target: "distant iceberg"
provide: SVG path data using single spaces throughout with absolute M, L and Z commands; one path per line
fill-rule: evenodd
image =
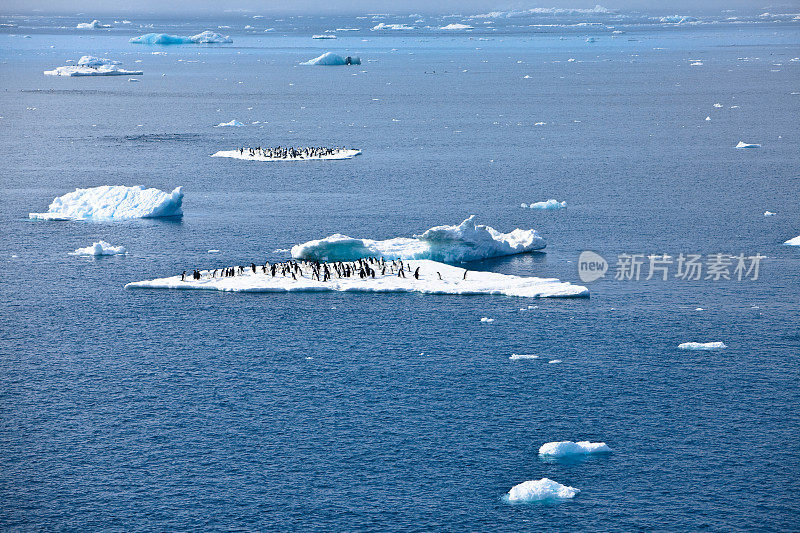
M 562 201 L 560 202 L 554 199 L 548 199 L 550 200 L 537 202 L 529 204 L 521 204 L 521 207 L 525 208 L 547 210 L 557 209 L 561 209 L 566 208 L 566 201 Z
M 327 52 L 313 59 L 300 63 L 302 65 L 336 66 L 351 65 L 360 65 L 362 60 L 357 56 L 342 56 L 331 52 Z
M 111 28 L 113 25 L 103 24 L 98 20 L 96 19 L 88 23 L 80 23 L 75 27 L 78 29 L 94 29 Z
M 537 501 L 561 500 L 574 498 L 581 490 L 572 487 L 566 486 L 547 478 L 543 478 L 539 480 L 532 480 L 521 483 L 512 487 L 506 496 L 508 502 L 513 503 L 517 503 Z
M 389 30 L 411 30 L 415 29 L 415 27 L 402 24 L 395 24 L 379 23 L 371 29 L 372 31 Z
M 528 360 L 537 359 L 541 356 L 537 355 L 531 354 L 513 354 L 508 358 L 511 360 Z
M 471 30 L 475 28 L 473 26 L 457 23 L 452 23 L 447 25 L 440 28 L 442 30 Z
M 740 149 L 761 147 L 761 144 L 751 144 L 745 143 L 741 140 L 736 146 L 735 148 Z
M 101 186 L 91 188 L 79 189 L 54 199 L 45 213 L 30 213 L 28 218 L 50 220 L 117 220 L 139 218 L 177 217 L 182 215 L 182 204 L 183 194 L 181 186 L 169 193 L 153 188 L 146 188 L 142 186 Z
M 125 247 L 121 246 L 115 246 L 105 241 L 101 240 L 92 244 L 93 245 L 83 248 L 79 248 L 74 251 L 69 253 L 69 255 L 84 256 L 123 255 L 127 253 Z
M 217 125 L 213 126 L 216 127 L 242 127 L 245 125 L 244 124 L 234 119 L 226 123 L 221 123 Z
M 773 216 L 777 213 L 766 210 L 763 215 L 765 217 L 767 217 Z
M 550 442 L 541 446 L 538 452 L 540 456 L 551 457 L 560 457 L 606 453 L 612 452 L 611 448 L 604 443 L 594 443 L 586 441 L 575 442 L 571 441 L 559 441 L 557 442 Z
M 185 36 L 171 35 L 163 33 L 150 33 L 129 39 L 129 42 L 135 44 L 158 45 L 195 44 L 226 44 L 234 42 L 229 36 L 225 36 L 209 31 L 205 31 L 199 34 L 191 36 Z
M 709 342 L 705 343 L 695 342 L 687 342 L 679 344 L 678 348 L 686 350 L 713 350 L 727 348 L 727 346 L 722 342 Z
M 327 261 L 349 261 L 364 257 L 381 256 L 387 259 L 428 259 L 449 263 L 456 263 L 529 252 L 545 248 L 547 242 L 534 230 L 516 229 L 509 233 L 502 233 L 488 226 L 476 224 L 474 214 L 457 226 L 437 226 L 411 238 L 400 237 L 381 241 L 353 238 L 340 234 L 294 246 L 291 251 L 292 257 L 299 259 Z
M 317 35 L 312 35 L 312 39 L 323 39 L 321 40 L 328 39 L 335 39 L 338 37 L 334 34 L 319 34 Z
M 690 23 L 694 23 L 699 22 L 698 18 L 690 16 L 673 15 L 669 16 L 664 16 L 659 19 L 661 23 L 678 24 Z
M 800 246 L 800 236 L 796 237 L 788 240 L 784 242 L 785 245 L 796 246 Z
M 87 55 L 81 57 L 78 61 L 76 65 L 68 65 L 49 70 L 44 71 L 44 75 L 73 77 L 86 76 L 108 76 L 131 75 L 143 75 L 142 71 L 125 70 L 120 67 L 120 62 L 104 58 Z
M 551 278 L 524 277 L 480 271 L 467 271 L 463 268 L 428 260 L 404 261 L 407 276 L 401 277 L 391 270 L 397 268 L 390 265 L 383 269 L 375 271 L 375 277 L 339 277 L 335 273 L 326 281 L 314 280 L 310 265 L 300 263 L 297 277 L 278 273 L 274 276 L 257 268 L 255 273 L 249 269 L 232 277 L 215 276 L 213 271 L 203 270 L 199 280 L 182 280 L 180 275 L 164 278 L 128 283 L 125 288 L 208 290 L 235 292 L 280 293 L 289 292 L 319 292 L 404 293 L 415 292 L 425 294 L 454 295 L 497 295 L 528 298 L 566 298 L 589 297 L 588 288 Z M 412 272 L 418 272 L 419 278 L 415 278 Z

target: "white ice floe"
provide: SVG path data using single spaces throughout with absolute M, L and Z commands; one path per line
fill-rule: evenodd
M 104 58 L 87 55 L 81 57 L 75 65 L 67 65 L 44 71 L 44 75 L 59 76 L 69 76 L 73 77 L 82 76 L 108 76 L 131 75 L 143 75 L 142 71 L 125 70 L 120 67 L 120 62 Z
M 785 245 L 798 246 L 800 246 L 800 236 L 796 237 L 788 240 L 784 242 Z
M 562 201 L 560 202 L 554 199 L 548 199 L 550 200 L 537 202 L 529 204 L 521 204 L 521 207 L 525 208 L 546 210 L 559 209 L 566 208 L 566 201 Z
M 715 103 L 714 105 L 713 103 L 713 107 L 717 108 L 721 108 L 724 106 L 720 103 Z
M 192 289 L 243 292 L 321 292 L 329 291 L 386 293 L 399 292 L 416 292 L 425 294 L 468 295 L 484 294 L 534 298 L 549 297 L 589 297 L 587 288 L 550 278 L 523 277 L 480 271 L 466 271 L 462 268 L 428 260 L 415 261 L 404 261 L 404 265 L 408 268 L 406 277 L 400 277 L 387 267 L 385 275 L 378 271 L 375 278 L 355 276 L 340 278 L 335 275 L 325 282 L 312 279 L 311 268 L 303 264 L 302 274 L 295 278 L 277 273 L 274 278 L 268 268 L 266 274 L 258 267 L 254 273 L 249 269 L 232 277 L 215 277 L 213 271 L 202 270 L 200 280 L 188 279 L 181 281 L 181 275 L 126 284 L 127 288 L 178 289 Z M 415 279 L 412 274 L 419 267 L 419 279 Z
M 234 41 L 229 37 L 213 32 L 207 30 L 199 34 L 191 36 L 181 36 L 162 33 L 150 33 L 131 38 L 128 42 L 136 44 L 159 45 L 192 44 L 228 44 Z
M 686 350 L 711 350 L 727 348 L 727 346 L 722 342 L 708 342 L 704 343 L 698 342 L 687 342 L 679 344 L 678 348 Z
M 243 152 L 236 150 L 219 151 L 211 155 L 211 157 L 222 157 L 246 160 L 255 161 L 273 162 L 278 161 L 299 161 L 322 160 L 339 160 L 350 159 L 361 154 L 361 150 L 353 149 L 340 149 L 331 154 L 315 156 L 301 156 L 289 158 L 277 158 L 269 157 L 257 152 L 251 156 L 247 150 Z
M 142 186 L 101 186 L 91 188 L 79 189 L 54 199 L 46 213 L 30 213 L 29 218 L 34 219 L 57 220 L 116 220 L 138 218 L 174 217 L 182 215 L 182 204 L 183 194 L 181 186 L 169 193 L 153 188 L 146 188 Z
M 761 147 L 761 144 L 751 144 L 745 143 L 741 140 L 736 146 L 735 148 L 740 149 Z
M 401 237 L 381 241 L 353 238 L 339 234 L 297 245 L 292 248 L 292 257 L 299 259 L 338 261 L 342 260 L 347 261 L 370 256 L 379 256 L 389 259 L 425 259 L 453 263 L 470 261 L 529 252 L 546 248 L 545 240 L 533 229 L 528 230 L 516 229 L 508 233 L 502 233 L 488 226 L 476 224 L 474 214 L 460 224 L 453 226 L 437 226 L 411 238 Z
M 452 23 L 447 25 L 440 28 L 442 30 L 470 30 L 474 29 L 474 27 L 469 25 L 457 23 Z
M 480 320 L 480 322 L 485 323 L 492 323 L 496 320 L 495 319 L 486 317 L 482 317 Z
M 110 28 L 113 26 L 108 24 L 103 24 L 98 20 L 96 19 L 88 23 L 81 23 L 77 24 L 76 29 L 95 29 Z
M 217 125 L 213 126 L 216 128 L 221 127 L 243 127 L 244 125 L 243 123 L 234 119 L 230 121 L 225 123 L 221 123 Z
M 395 24 L 379 23 L 371 29 L 372 31 L 389 30 L 411 30 L 415 29 L 415 27 L 402 24 Z
M 525 360 L 538 359 L 540 355 L 526 354 L 513 354 L 508 358 L 511 360 Z
M 564 362 L 560 359 L 552 359 L 554 360 L 549 360 L 548 363 L 549 363 L 555 364 L 560 363 Z
M 777 213 L 772 212 L 767 210 L 767 211 L 764 212 L 763 216 L 766 217 L 774 216 Z
M 121 246 L 115 246 L 105 241 L 102 240 L 94 243 L 90 246 L 83 248 L 76 249 L 74 252 L 70 252 L 69 255 L 84 256 L 123 255 L 127 253 L 125 247 Z
M 508 502 L 515 503 L 554 500 L 561 500 L 574 498 L 581 490 L 564 485 L 547 478 L 543 478 L 539 480 L 529 480 L 514 486 L 510 490 L 507 494 Z
M 585 441 L 574 442 L 572 441 L 559 441 L 555 442 L 549 442 L 542 445 L 538 452 L 540 456 L 551 457 L 560 457 L 595 454 L 608 453 L 612 452 L 611 448 L 601 441 L 596 443 Z
M 306 62 L 299 63 L 302 65 L 333 66 L 356 65 L 360 65 L 361 61 L 359 57 L 355 56 L 342 56 L 331 52 L 327 52 Z
M 338 37 L 334 34 L 320 34 L 316 35 L 312 35 L 312 39 L 335 39 Z

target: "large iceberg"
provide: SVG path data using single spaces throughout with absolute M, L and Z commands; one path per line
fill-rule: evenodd
M 310 60 L 299 63 L 302 65 L 337 66 L 348 65 L 360 65 L 362 60 L 357 56 L 342 56 L 329 51 L 319 56 Z
M 138 218 L 177 217 L 182 215 L 182 202 L 183 196 L 182 187 L 177 187 L 170 193 L 153 188 L 146 188 L 142 186 L 102 186 L 90 188 L 79 189 L 54 199 L 45 213 L 30 213 L 29 218 L 34 219 L 57 220 L 116 220 Z
M 516 229 L 508 233 L 502 233 L 488 226 L 476 224 L 474 214 L 457 226 L 437 226 L 411 238 L 400 237 L 381 241 L 353 238 L 340 234 L 294 246 L 291 250 L 292 257 L 299 259 L 327 261 L 349 261 L 364 257 L 379 256 L 389 259 L 427 259 L 450 263 L 464 262 L 529 252 L 545 248 L 546 244 L 543 238 L 533 229 L 529 230 Z
M 507 494 L 507 500 L 511 503 L 516 503 L 536 501 L 554 501 L 574 498 L 581 490 L 564 485 L 547 478 L 543 478 L 539 480 L 529 480 L 514 486 L 510 490 Z
M 69 253 L 69 255 L 84 256 L 90 256 L 119 255 L 124 255 L 127 253 L 124 246 L 115 246 L 105 241 L 101 240 L 85 248 L 79 248 L 74 251 Z
M 713 350 L 727 348 L 727 346 L 722 342 L 708 342 L 704 343 L 696 342 L 687 342 L 679 344 L 678 348 L 686 350 Z
M 209 44 L 232 43 L 233 41 L 229 36 L 225 36 L 209 31 L 205 31 L 199 34 L 191 36 L 181 36 L 162 33 L 150 33 L 129 39 L 130 43 L 138 44 L 159 45 L 192 44 Z
M 92 29 L 109 28 L 113 25 L 103 24 L 98 20 L 96 19 L 88 23 L 80 23 L 75 27 L 78 29 Z
M 78 61 L 76 65 L 67 65 L 51 70 L 44 71 L 44 75 L 61 76 L 107 76 L 130 75 L 143 75 L 142 71 L 125 70 L 120 67 L 120 62 L 104 58 L 87 55 L 81 57 Z
M 612 452 L 611 448 L 604 443 L 594 443 L 586 441 L 575 442 L 571 441 L 559 441 L 557 442 L 550 442 L 541 446 L 538 452 L 540 456 L 549 457 L 560 457 L 606 453 Z
M 328 291 L 388 293 L 399 292 L 416 292 L 426 294 L 459 295 L 475 295 L 480 294 L 535 298 L 550 297 L 572 298 L 589 296 L 588 288 L 551 278 L 522 277 L 481 271 L 465 271 L 465 269 L 429 260 L 403 262 L 407 276 L 401 277 L 387 267 L 384 271 L 375 270 L 375 277 L 337 277 L 334 267 L 332 277 L 327 282 L 313 279 L 312 266 L 307 263 L 299 263 L 299 276 L 280 274 L 281 270 L 273 277 L 269 269 L 246 269 L 233 277 L 219 277 L 214 271 L 202 270 L 198 280 L 188 278 L 184 281 L 178 276 L 128 283 L 125 288 L 178 289 L 192 289 L 243 292 L 324 292 Z M 351 268 L 358 269 L 357 265 L 350 264 Z

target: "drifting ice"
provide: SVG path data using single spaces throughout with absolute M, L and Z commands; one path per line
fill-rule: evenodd
M 229 122 L 225 123 L 221 123 L 213 127 L 242 127 L 245 125 L 244 124 L 234 119 Z
M 46 213 L 30 213 L 29 217 L 33 219 L 56 220 L 116 220 L 138 218 L 175 217 L 182 215 L 182 187 L 177 187 L 170 193 L 153 188 L 118 186 L 101 186 L 92 188 L 79 189 L 54 199 Z
M 706 343 L 694 342 L 687 342 L 685 343 L 681 343 L 678 347 L 679 349 L 690 350 L 710 350 L 728 348 L 723 342 L 710 342 Z
M 442 30 L 471 30 L 475 28 L 473 26 L 457 23 L 452 23 L 447 25 L 440 28 Z
M 70 252 L 69 255 L 84 256 L 122 255 L 126 254 L 126 249 L 122 246 L 114 246 L 107 242 L 101 240 L 101 241 L 93 243 L 93 245 L 83 248 L 76 249 L 74 252 Z
M 381 241 L 352 238 L 344 235 L 336 234 L 323 239 L 310 241 L 293 247 L 291 252 L 294 259 L 329 261 L 348 261 L 371 256 L 380 256 L 386 259 L 427 259 L 451 263 L 471 261 L 541 250 L 547 245 L 544 240 L 534 229 L 528 230 L 516 229 L 509 233 L 502 233 L 488 226 L 476 224 L 474 214 L 457 226 L 437 226 L 411 238 L 400 237 Z
M 736 146 L 735 148 L 739 149 L 748 148 L 754 148 L 761 147 L 761 144 L 750 144 L 740 141 Z
M 508 358 L 511 360 L 519 360 L 534 359 L 538 359 L 539 357 L 538 355 L 528 354 L 513 354 Z
M 613 451 L 604 443 L 594 443 L 586 441 L 575 442 L 571 441 L 559 441 L 557 442 L 550 442 L 541 446 L 538 452 L 540 456 L 553 457 L 561 457 L 577 455 L 583 455 L 605 453 L 609 453 Z
M 125 70 L 119 67 L 120 62 L 104 58 L 86 55 L 81 57 L 78 61 L 77 65 L 68 65 L 55 68 L 57 69 L 44 71 L 44 75 L 61 76 L 106 76 L 129 75 L 142 75 L 143 71 L 135 71 Z
M 508 501 L 512 503 L 528 502 L 533 501 L 560 500 L 574 498 L 581 490 L 563 485 L 547 478 L 543 478 L 539 480 L 532 480 L 521 483 L 511 488 L 507 495 Z
M 129 39 L 129 42 L 136 44 L 159 45 L 190 44 L 208 44 L 231 43 L 233 42 L 229 36 L 225 36 L 209 31 L 205 31 L 201 33 L 193 36 L 184 36 L 172 35 L 161 33 L 150 33 Z
M 560 202 L 554 199 L 548 199 L 550 200 L 532 203 L 528 205 L 524 203 L 520 206 L 524 208 L 537 209 L 547 210 L 554 209 L 559 209 L 566 208 L 566 201 Z
M 102 24 L 100 21 L 95 19 L 91 22 L 87 23 L 80 23 L 75 27 L 78 29 L 92 29 L 107 28 L 111 28 L 111 25 Z
M 411 30 L 415 29 L 415 27 L 402 24 L 393 24 L 379 23 L 371 29 L 372 31 L 387 30 Z
M 129 283 L 125 288 L 193 289 L 241 292 L 323 292 L 327 291 L 389 293 L 394 292 L 417 292 L 425 294 L 440 294 L 463 295 L 486 294 L 536 298 L 545 297 L 589 297 L 587 288 L 550 278 L 523 277 L 480 271 L 466 271 L 462 268 L 427 260 L 410 262 L 404 262 L 413 272 L 419 267 L 420 277 L 416 280 L 410 273 L 405 277 L 399 277 L 387 268 L 385 276 L 378 272 L 375 278 L 346 277 L 340 278 L 335 276 L 324 282 L 313 279 L 309 268 L 305 267 L 304 274 L 294 279 L 279 273 L 274 277 L 258 268 L 253 272 L 249 269 L 232 277 L 214 277 L 209 270 L 200 271 L 200 280 L 188 279 L 183 282 L 179 276 Z
M 348 56 L 350 60 L 348 64 L 348 58 L 331 52 L 326 52 L 320 56 L 299 64 L 304 65 L 334 66 L 351 65 L 360 65 L 361 61 L 359 57 L 355 56 Z
M 785 245 L 798 246 L 800 246 L 800 236 L 796 237 L 788 240 L 784 242 Z
M 318 35 L 314 35 L 313 34 L 312 39 L 335 39 L 338 37 L 334 34 L 320 34 Z

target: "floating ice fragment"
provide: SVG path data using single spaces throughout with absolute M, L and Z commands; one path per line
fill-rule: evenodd
M 234 119 L 229 122 L 225 123 L 221 123 L 213 127 L 240 127 L 244 126 L 244 124 Z
M 143 75 L 142 71 L 125 70 L 118 66 L 121 62 L 103 58 L 88 55 L 82 57 L 78 60 L 77 65 L 67 65 L 44 71 L 44 75 L 57 76 L 77 77 L 84 76 L 107 76 L 130 75 Z
M 548 210 L 557 209 L 561 209 L 566 208 L 566 201 L 562 201 L 560 202 L 554 199 L 549 199 L 549 200 L 532 203 L 527 206 L 528 208 L 533 209 Z M 525 207 L 525 204 L 520 204 L 524 207 Z
M 154 188 L 118 186 L 101 186 L 92 188 L 79 189 L 54 199 L 46 213 L 30 213 L 29 217 L 33 219 L 56 220 L 115 220 L 137 218 L 176 217 L 182 215 L 182 204 L 183 194 L 181 186 L 168 193 Z
M 440 28 L 442 30 L 471 30 L 475 28 L 473 26 L 457 23 L 452 23 L 447 25 Z
M 87 247 L 77 249 L 73 252 L 69 252 L 69 255 L 84 256 L 122 255 L 127 254 L 125 247 L 121 246 L 114 246 L 105 241 L 101 240 Z
M 766 217 L 773 216 L 777 213 L 772 212 L 767 210 L 767 211 L 764 212 L 763 216 Z
M 207 30 L 199 34 L 191 36 L 181 36 L 162 33 L 150 33 L 131 38 L 129 42 L 134 44 L 157 45 L 201 44 L 213 44 L 232 43 L 233 41 L 229 36 L 225 36 Z
M 94 29 L 107 28 L 111 28 L 112 26 L 107 24 L 103 24 L 98 20 L 96 19 L 88 23 L 81 23 L 77 24 L 76 29 Z
M 711 350 L 727 348 L 727 346 L 722 342 L 709 342 L 705 343 L 695 342 L 687 342 L 679 344 L 678 348 L 686 350 Z
M 547 478 L 541 478 L 543 479 L 526 481 L 517 485 L 513 486 L 507 494 L 507 500 L 511 503 L 515 503 L 536 501 L 559 500 L 574 498 L 581 490 L 572 487 L 563 485 Z
M 558 363 L 562 363 L 562 360 L 558 359 L 552 359 L 554 360 L 549 360 L 548 363 L 552 363 L 554 364 Z
M 577 442 L 569 441 L 558 441 L 556 442 L 549 442 L 541 446 L 538 452 L 540 456 L 555 457 L 562 457 L 576 455 L 584 455 L 606 453 L 612 452 L 612 449 L 603 442 L 597 442 L 581 441 Z
M 334 66 L 357 65 L 361 64 L 360 58 L 356 56 L 349 56 L 345 57 L 331 52 L 327 52 L 313 59 L 300 63 L 302 65 Z
M 788 240 L 784 242 L 785 245 L 796 246 L 800 246 L 800 236 L 796 237 Z
M 739 149 L 754 148 L 761 147 L 761 144 L 752 144 L 744 143 L 743 141 L 739 141 L 735 148 Z
M 508 358 L 511 360 L 519 360 L 538 359 L 540 355 L 526 354 L 513 354 Z
M 496 320 L 495 319 L 486 317 L 482 317 L 480 320 L 480 322 L 485 323 L 492 323 Z

